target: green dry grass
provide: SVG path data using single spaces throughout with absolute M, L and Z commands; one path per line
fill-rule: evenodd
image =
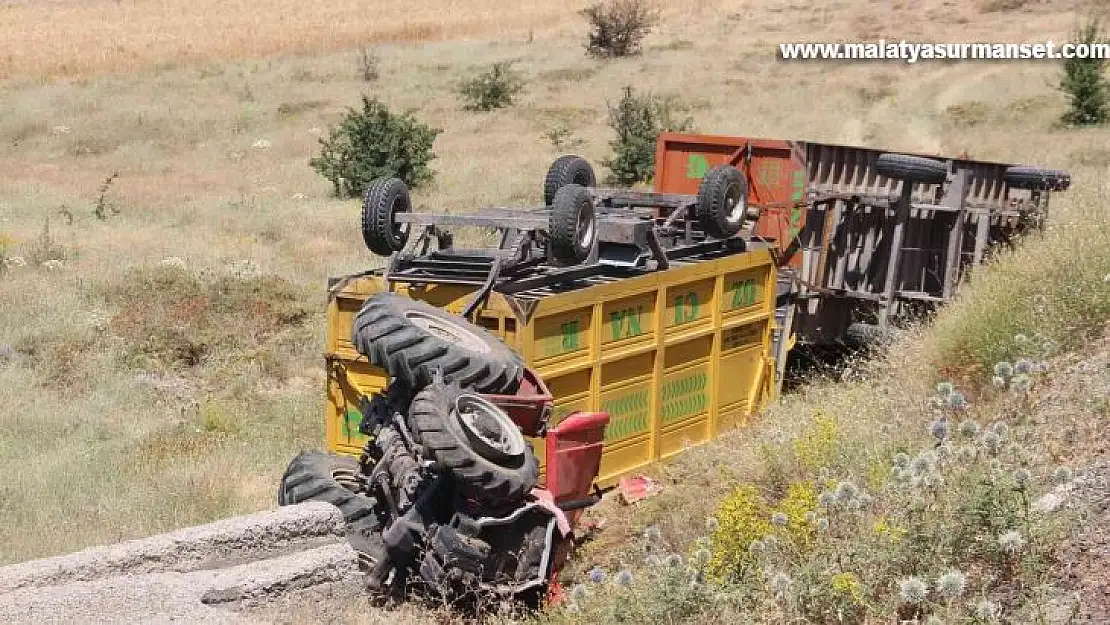
M 154 49 L 148 57 L 80 68 L 73 79 L 44 79 L 71 53 L 45 47 L 39 70 L 22 53 L 0 91 L 0 250 L 27 262 L 0 270 L 0 552 L 7 563 L 271 507 L 278 477 L 295 450 L 322 442 L 323 376 L 320 359 L 325 278 L 374 265 L 356 230 L 357 204 L 331 199 L 329 186 L 306 165 L 320 134 L 366 91 L 445 130 L 436 143 L 436 182 L 416 195 L 417 206 L 458 211 L 481 205 L 535 203 L 545 168 L 558 153 L 544 136 L 561 124 L 583 143 L 576 149 L 596 163 L 607 154 L 606 101 L 617 99 L 624 84 L 685 100 L 700 131 L 800 138 L 919 151 L 969 152 L 973 157 L 1073 168 L 1076 188 L 1054 202 L 1059 219 L 1041 247 L 1028 246 L 983 276 L 928 341 L 903 343 L 894 376 L 873 385 L 816 385 L 774 409 L 758 436 L 786 436 L 805 427 L 815 405 L 859 418 L 844 421 L 844 437 L 856 437 L 900 406 L 909 408 L 928 383 L 918 367 L 936 357 L 967 367 L 1007 352 L 998 341 L 1017 331 L 1042 331 L 1065 346 L 1103 310 L 1102 291 L 1084 290 L 1064 304 L 1073 241 L 1105 242 L 1105 229 L 1080 229 L 1068 215 L 1097 215 L 1109 158 L 1106 129 L 1062 130 L 1054 125 L 1066 103 L 1050 86 L 1058 70 L 1050 64 L 788 65 L 774 60 L 774 44 L 796 37 L 813 40 L 902 34 L 960 40 L 1025 38 L 1031 22 L 1044 37 L 1064 38 L 1077 19 L 1070 2 L 1040 3 L 983 15 L 975 8 L 934 2 L 813 8 L 799 2 L 744 3 L 733 0 L 669 8 L 639 58 L 600 63 L 583 55 L 583 26 L 573 19 L 559 21 L 529 44 L 524 36 L 497 36 L 476 13 L 458 16 L 463 30 L 488 39 L 410 44 L 451 35 L 400 37 L 401 43 L 377 46 L 381 76 L 373 85 L 361 81 L 356 49 L 344 50 L 315 30 L 278 57 L 283 35 L 270 33 L 258 50 L 230 41 L 156 70 L 174 50 Z M 729 481 L 751 478 L 766 456 L 744 435 L 667 468 L 675 498 L 649 502 L 629 520 L 617 514 L 612 527 L 642 524 L 652 515 L 674 537 L 689 517 L 704 519 L 731 482 L 721 480 L 720 453 L 727 454 Z M 516 106 L 489 113 L 466 113 L 454 90 L 460 79 L 497 61 L 513 61 L 528 83 Z M 1040 277 L 1052 305 L 1029 315 L 1021 298 L 1002 308 L 1009 287 L 1023 277 Z M 118 212 L 101 221 L 93 215 L 102 182 L 119 171 L 104 197 Z M 1092 288 L 1104 256 L 1081 256 L 1082 284 Z M 617 531 L 599 538 L 599 547 L 624 539 Z M 975 327 L 1006 327 L 993 340 Z M 96 71 L 133 68 L 137 73 L 99 76 Z M 32 5 L 19 5 L 18 14 L 41 18 Z M 619 555 L 599 555 L 600 561 L 617 567 Z

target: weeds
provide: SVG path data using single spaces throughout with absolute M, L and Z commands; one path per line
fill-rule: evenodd
M 656 139 L 661 131 L 688 131 L 693 124 L 690 118 L 678 118 L 682 107 L 673 99 L 663 98 L 650 93 L 637 95 L 631 87 L 625 87 L 622 97 L 615 106 L 609 105 L 609 124 L 617 136 L 610 144 L 615 156 L 602 162 L 610 170 L 610 183 L 628 186 L 650 180 L 654 175 Z
M 118 205 L 108 199 L 108 193 L 113 183 L 121 175 L 116 171 L 106 178 L 99 188 L 98 195 L 93 208 L 93 214 L 98 220 L 105 221 L 111 216 L 118 215 L 120 212 Z
M 1072 58 L 1064 60 L 1063 75 L 1059 88 L 1069 96 L 1069 109 L 1063 116 L 1064 123 L 1074 126 L 1083 126 L 1103 124 L 1110 118 L 1110 86 L 1107 82 L 1104 72 L 1107 60 L 1096 57 L 1092 54 L 1089 58 Z M 1073 38 L 1073 43 L 1090 46 L 1107 43 L 1099 21 L 1092 19 L 1080 27 Z
M 371 48 L 363 48 L 358 52 L 357 59 L 358 74 L 364 82 L 376 82 L 380 76 L 379 66 L 380 64 L 380 58 L 375 54 Z
M 644 0 L 606 0 L 581 11 L 591 25 L 586 48 L 591 56 L 607 58 L 631 56 L 640 53 L 643 38 L 652 30 L 659 20 L 658 12 Z
M 525 82 L 519 71 L 515 70 L 512 66 L 512 62 L 505 61 L 494 63 L 487 71 L 480 73 L 459 85 L 459 92 L 465 101 L 464 109 L 474 111 L 488 111 L 509 106 L 513 103 L 514 99 L 524 88 Z
M 341 123 L 331 129 L 329 136 L 320 140 L 321 154 L 308 162 L 313 168 L 332 183 L 337 196 L 347 198 L 360 196 L 370 182 L 378 177 L 397 176 L 413 187 L 432 179 L 433 173 L 428 164 L 435 156 L 431 148 L 441 130 L 422 123 L 415 118 L 412 111 L 393 113 L 384 103 L 363 95 L 361 110 L 349 109 Z
M 583 145 L 584 141 L 575 135 L 573 130 L 569 124 L 565 122 L 559 122 L 545 133 L 544 136 L 556 151 L 561 153 L 573 150 Z

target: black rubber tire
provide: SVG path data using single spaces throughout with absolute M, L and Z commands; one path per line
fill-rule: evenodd
M 598 230 L 595 209 L 590 195 L 584 186 L 573 184 L 569 184 L 560 188 L 554 195 L 549 218 L 549 234 L 551 238 L 551 251 L 556 260 L 563 264 L 570 265 L 581 263 L 588 258 L 597 238 Z
M 413 300 L 396 294 L 382 292 L 369 297 L 354 320 L 352 341 L 359 353 L 367 356 L 372 364 L 384 368 L 391 377 L 400 379 L 418 389 L 432 382 L 438 369 L 445 382 L 484 393 L 512 394 L 517 391 L 523 372 L 523 361 L 513 350 L 491 334 L 459 317 L 420 301 Z M 413 322 L 413 317 L 432 320 L 441 327 L 449 325 L 458 336 L 465 336 L 471 345 L 436 334 Z
M 876 172 L 885 177 L 917 183 L 932 184 L 939 184 L 945 182 L 947 178 L 947 166 L 944 162 L 929 158 L 891 153 L 882 154 L 876 159 L 875 166 Z
M 728 239 L 740 231 L 746 218 L 749 188 L 748 183 L 742 172 L 730 165 L 721 165 L 710 170 L 702 180 L 699 187 L 696 215 L 701 228 L 711 237 L 718 239 Z M 733 220 L 734 209 L 738 205 L 743 206 L 739 219 Z
M 394 217 L 397 212 L 411 212 L 411 201 L 407 185 L 399 178 L 380 178 L 371 182 L 364 194 L 362 212 L 362 233 L 365 244 L 370 251 L 381 256 L 388 256 L 403 249 L 409 235 L 409 227 L 396 224 Z
M 316 451 L 305 451 L 293 459 L 283 475 L 278 492 L 278 503 L 283 506 L 313 501 L 324 501 L 338 507 L 346 520 L 350 523 L 374 516 L 376 503 L 373 498 L 354 490 L 357 486 L 354 476 L 360 469 L 357 459 Z
M 585 187 L 596 187 L 596 176 L 592 167 L 586 159 L 575 155 L 567 155 L 557 158 L 550 167 L 545 178 L 543 193 L 545 206 L 551 206 L 557 191 L 567 184 L 575 184 Z
M 1004 173 L 1004 180 L 1011 188 L 1037 190 L 1062 191 L 1070 188 L 1071 176 L 1069 172 L 1059 170 L 1042 169 L 1022 166 L 1008 167 Z
M 538 479 L 538 462 L 530 446 L 525 444 L 523 454 L 496 462 L 484 457 L 471 447 L 466 434 L 454 413 L 455 401 L 462 392 L 456 387 L 436 383 L 427 386 L 417 394 L 410 408 L 408 418 L 410 428 L 419 434 L 425 457 L 434 460 L 438 470 L 451 476 L 459 492 L 464 496 L 494 507 L 519 503 L 536 486 Z
M 865 323 L 854 323 L 849 325 L 845 332 L 845 341 L 853 345 L 864 347 L 889 343 L 893 338 L 893 334 L 889 329 L 884 329 L 877 325 Z

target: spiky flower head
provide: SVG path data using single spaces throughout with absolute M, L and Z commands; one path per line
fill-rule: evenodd
M 1026 541 L 1022 535 L 1017 531 L 1009 531 L 999 536 L 998 541 L 1000 548 L 1005 552 L 1011 555 L 1015 555 L 1020 552 L 1025 547 Z
M 944 481 L 943 477 L 939 474 L 934 472 L 935 473 L 928 473 L 922 477 L 921 483 L 924 488 L 931 490 L 937 490 L 943 485 Z
M 775 548 L 778 544 L 778 540 L 773 534 L 768 534 L 763 537 L 762 540 L 764 544 L 767 549 L 771 549 Z
M 697 550 L 694 554 L 694 561 L 699 567 L 703 567 L 708 564 L 712 557 L 711 552 L 707 549 L 703 548 Z
M 999 377 L 1008 377 L 1013 375 L 1013 365 L 1006 361 L 1002 361 L 995 364 L 995 375 Z
M 947 407 L 954 411 L 961 411 L 967 408 L 967 400 L 963 393 L 958 391 L 954 391 L 947 396 Z
M 788 575 L 782 572 L 779 572 L 771 576 L 769 583 L 770 588 L 776 599 L 783 601 L 789 599 L 792 585 L 792 581 Z
M 993 423 L 990 429 L 1001 437 L 1005 438 L 1009 432 L 1009 428 L 1007 424 L 1001 421 Z
M 822 533 L 828 531 L 830 525 L 829 518 L 822 517 L 817 519 L 816 524 L 817 530 Z
M 784 526 L 788 525 L 789 521 L 788 517 L 785 513 L 781 512 L 774 512 L 771 516 L 771 520 L 772 524 L 779 526 Z
M 935 448 L 935 453 L 940 463 L 946 463 L 951 459 L 953 452 L 953 448 L 949 441 L 945 440 Z
M 835 505 L 836 501 L 836 496 L 833 492 L 827 491 L 823 491 L 818 496 L 818 504 L 824 508 L 829 508 Z
M 1032 380 L 1027 374 L 1020 374 L 1013 378 L 1010 383 L 1010 387 L 1013 392 L 1022 393 L 1026 393 L 1030 391 L 1032 386 Z
M 671 569 L 680 567 L 683 563 L 683 559 L 680 555 L 676 554 L 670 554 L 664 561 L 664 566 Z
M 911 460 L 910 456 L 904 452 L 900 452 L 894 456 L 893 463 L 894 466 L 900 468 L 904 468 L 908 467 Z
M 1059 485 L 1063 485 L 1071 482 L 1073 478 L 1073 473 L 1071 469 L 1064 466 L 1060 466 L 1055 469 L 1052 475 L 1052 483 Z
M 932 422 L 929 429 L 931 435 L 935 438 L 941 441 L 945 440 L 949 434 L 949 427 L 948 420 L 945 416 Z
M 972 445 L 962 445 L 959 450 L 959 458 L 962 463 L 970 463 L 975 460 L 978 454 L 976 447 Z
M 928 589 L 925 583 L 919 578 L 915 576 L 902 579 L 899 583 L 899 595 L 904 602 L 912 604 L 917 604 L 924 601 L 928 593 Z
M 644 532 L 644 539 L 650 543 L 658 543 L 662 538 L 662 534 L 660 528 L 657 526 L 653 525 L 646 528 Z
M 1039 361 L 1034 363 L 1032 372 L 1033 374 L 1042 375 L 1048 372 L 1049 368 L 1049 363 L 1043 361 Z
M 1014 344 L 1019 345 L 1024 345 L 1029 342 L 1028 338 L 1025 334 L 1019 333 L 1013 337 Z
M 1007 379 L 1000 376 L 994 376 L 991 381 L 992 385 L 995 389 L 1005 389 L 1007 384 Z
M 977 619 L 988 623 L 997 620 L 1001 615 L 1001 609 L 998 604 L 986 599 L 982 599 L 975 604 L 974 613 Z
M 951 395 L 954 391 L 954 385 L 950 382 L 946 381 L 942 381 L 936 384 L 936 392 L 939 397 L 945 398 Z
M 831 471 L 828 467 L 822 466 L 818 471 L 818 479 L 823 482 L 828 481 L 831 477 Z
M 980 425 L 975 420 L 966 420 L 961 422 L 958 428 L 960 434 L 965 437 L 969 438 L 973 438 L 978 435 L 981 429 Z
M 1033 363 L 1031 360 L 1022 358 L 1018 360 L 1013 367 L 1013 371 L 1015 375 L 1027 375 L 1033 372 Z
M 933 471 L 937 463 L 937 455 L 930 451 L 924 451 L 911 462 L 910 469 L 911 473 L 915 476 L 921 476 Z
M 816 512 L 811 510 L 804 512 L 804 519 L 807 524 L 814 524 L 817 519 Z
M 838 502 L 845 503 L 855 500 L 860 492 L 858 487 L 852 481 L 842 481 L 836 486 L 835 496 Z
M 719 520 L 715 517 L 710 516 L 706 518 L 705 525 L 707 532 L 714 532 L 718 529 L 720 525 Z
M 1018 468 L 1013 473 L 1013 479 L 1018 486 L 1022 488 L 1028 487 L 1032 480 L 1032 474 L 1027 468 Z
M 749 544 L 748 549 L 750 555 L 754 556 L 758 556 L 765 552 L 765 545 L 762 540 L 757 539 L 753 539 Z
M 631 585 L 633 581 L 633 576 L 631 571 L 627 569 L 623 569 L 616 575 L 615 580 L 618 585 L 623 587 L 627 587 Z
M 983 449 L 988 455 L 995 456 L 1001 451 L 1002 443 L 1002 437 L 995 430 L 989 430 L 982 435 L 980 442 Z
M 582 603 L 588 596 L 588 591 L 585 585 L 581 584 L 576 584 L 573 589 L 571 595 L 573 601 L 578 604 Z
M 603 583 L 607 577 L 605 570 L 599 567 L 595 567 L 589 571 L 588 577 L 591 582 L 597 584 Z
M 966 576 L 960 571 L 956 569 L 951 569 L 940 576 L 937 581 L 936 586 L 936 590 L 943 596 L 949 599 L 954 599 L 962 595 L 966 588 Z

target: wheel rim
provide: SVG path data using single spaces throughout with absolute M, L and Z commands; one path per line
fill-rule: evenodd
M 578 213 L 575 230 L 575 238 L 581 250 L 587 251 L 592 247 L 595 228 L 595 222 L 593 213 L 588 203 L 584 203 L 581 209 Z
M 490 348 L 487 342 L 464 326 L 452 323 L 440 317 L 416 310 L 406 312 L 405 316 L 412 323 L 426 332 L 469 351 L 480 353 L 488 353 Z
M 398 213 L 409 212 L 409 206 L 399 198 L 394 201 L 390 209 L 390 213 L 389 217 L 394 246 L 398 251 L 402 249 L 407 241 L 409 235 L 411 224 L 407 223 L 398 223 L 395 218 Z
M 525 453 L 526 443 L 518 427 L 505 412 L 488 400 L 480 396 L 471 394 L 461 394 L 455 402 L 455 415 L 471 442 L 473 448 L 486 458 L 495 461 L 519 458 Z
M 740 184 L 736 183 L 730 185 L 726 191 L 725 200 L 726 209 L 728 213 L 727 221 L 729 225 L 734 226 L 741 224 L 745 217 L 747 210 L 747 197 L 743 192 Z

